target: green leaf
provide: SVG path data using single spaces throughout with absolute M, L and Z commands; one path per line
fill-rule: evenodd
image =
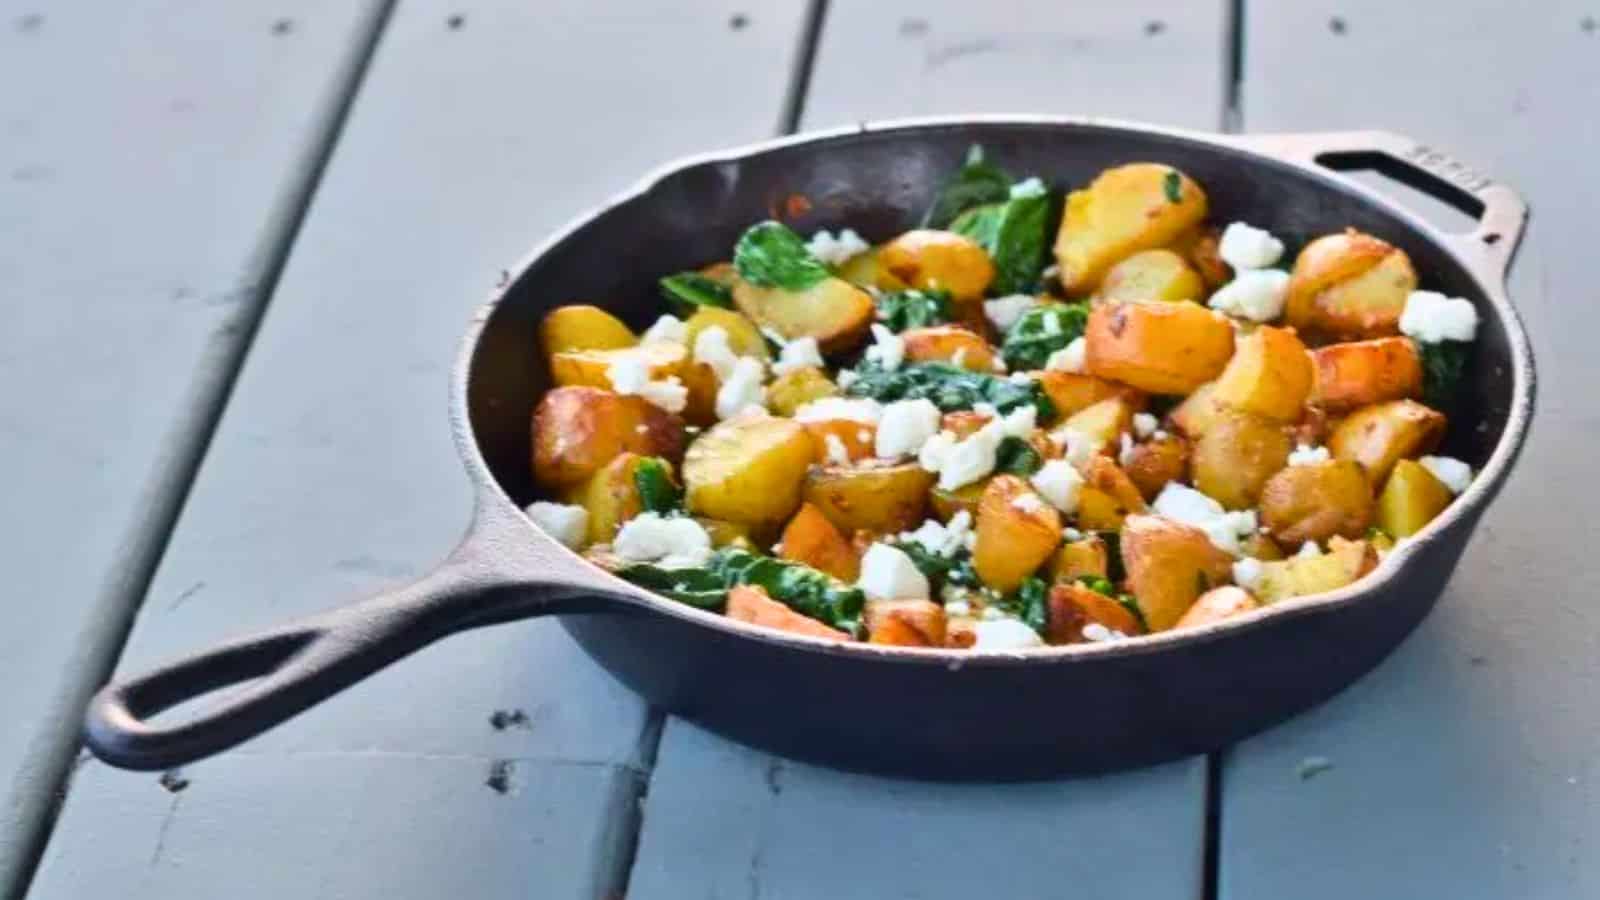
M 634 482 L 640 498 L 643 511 L 665 515 L 683 511 L 682 493 L 672 481 L 667 461 L 652 457 L 642 460 L 635 469 Z
M 1134 616 L 1143 632 L 1148 633 L 1150 629 L 1142 609 L 1134 595 L 1126 593 L 1118 593 L 1111 596 Z
M 1450 406 L 1462 377 L 1471 345 L 1467 342 L 1447 341 L 1432 344 L 1414 340 L 1423 368 L 1423 400 L 1429 406 L 1443 410 Z
M 727 587 L 744 584 L 762 587 L 770 597 L 798 612 L 855 636 L 859 636 L 865 596 L 861 590 L 844 584 L 823 572 L 801 564 L 758 555 L 736 548 L 728 547 L 716 552 L 707 566 L 708 570 L 719 575 Z
M 1049 624 L 1049 610 L 1048 601 L 1049 585 L 1042 579 L 1030 576 L 1023 581 L 1016 591 L 1016 604 L 1019 618 L 1042 636 L 1047 632 Z
M 754 285 L 796 292 L 803 291 L 831 276 L 828 267 L 810 253 L 805 243 L 793 230 L 778 222 L 769 220 L 751 227 L 740 238 L 734 251 L 734 265 L 742 279 Z
M 1088 315 L 1088 304 L 1043 303 L 1028 309 L 1006 333 L 1002 346 L 1002 353 L 1009 367 L 1015 371 L 1043 369 L 1052 354 L 1064 348 L 1085 331 Z
M 678 314 L 687 314 L 697 307 L 731 308 L 733 304 L 731 291 L 727 286 L 696 272 L 684 272 L 662 278 L 658 283 L 662 293 Z
M 1042 458 L 1029 442 L 1022 438 L 1014 436 L 1006 436 L 997 447 L 995 472 L 1025 477 L 1030 476 L 1039 470 L 1043 464 Z
M 1047 193 L 1016 195 L 1003 204 L 993 240 L 985 245 L 995 265 L 996 275 L 988 291 L 997 296 L 1036 291 L 1046 264 L 1051 198 Z
M 1106 530 L 1097 532 L 1106 547 L 1108 576 L 1112 583 L 1120 582 L 1127 577 L 1120 550 L 1120 531 Z
M 982 145 L 973 145 L 969 150 L 966 162 L 940 190 L 933 204 L 923 218 L 922 227 L 944 229 L 963 212 L 976 206 L 1008 200 L 1012 177 L 1002 169 L 985 161 Z
M 1168 203 L 1177 204 L 1181 202 L 1182 194 L 1182 182 L 1181 175 L 1175 170 L 1169 170 L 1163 180 L 1163 190 Z
M 722 611 L 726 602 L 727 586 L 720 575 L 703 568 L 664 568 L 644 563 L 632 563 L 614 571 L 619 577 L 666 597 L 703 609 L 718 612 Z
M 898 333 L 913 328 L 926 327 L 950 322 L 953 318 L 949 294 L 942 291 L 905 290 L 901 291 L 880 293 L 875 300 L 878 318 L 891 330 Z
M 1003 202 L 986 204 L 969 209 L 959 215 L 950 224 L 947 230 L 967 237 L 990 251 L 999 233 L 1002 216 L 1007 204 Z
M 857 377 L 847 388 L 847 394 L 888 402 L 911 399 L 927 399 L 945 412 L 969 410 L 979 403 L 990 403 L 1003 413 L 1028 404 L 1034 405 L 1043 420 L 1054 414 L 1054 407 L 1037 383 L 1020 384 L 1005 378 L 958 368 L 942 362 L 908 363 L 891 372 L 870 363 L 856 370 Z

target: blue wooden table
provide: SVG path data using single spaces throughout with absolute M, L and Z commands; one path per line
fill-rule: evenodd
M 1536 4 L 1130 0 L 1114 4 L 1036 0 L 682 0 L 674 5 L 602 0 L 279 0 L 266 2 L 0 0 L 0 492 L 7 591 L 0 640 L 0 895 L 39 898 L 593 898 L 1350 897 L 1562 898 L 1599 896 L 1600 608 L 1586 594 L 1600 492 L 1588 441 L 1600 433 L 1591 327 L 1600 325 L 1586 242 L 1600 198 L 1600 7 L 1587 0 Z M 470 501 L 444 422 L 446 371 L 464 320 L 506 263 L 561 222 L 679 154 L 862 119 L 964 111 L 1072 112 L 1228 131 L 1386 128 L 1439 144 L 1524 191 L 1536 215 L 1511 284 L 1540 358 L 1540 409 L 1532 441 L 1433 615 L 1393 658 L 1331 703 L 1217 755 L 1099 779 L 1010 786 L 934 785 L 841 774 L 755 753 L 649 709 L 588 662 L 553 621 L 521 623 L 447 641 L 234 752 L 162 777 L 115 772 L 80 755 L 75 731 L 82 702 L 108 675 L 420 574 L 465 526 Z

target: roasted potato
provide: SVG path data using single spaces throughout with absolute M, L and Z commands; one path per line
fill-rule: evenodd
M 1097 624 L 1113 632 L 1126 636 L 1142 635 L 1143 629 L 1137 617 L 1119 602 L 1084 585 L 1075 583 L 1052 585 L 1047 600 L 1049 610 L 1047 640 L 1052 646 L 1088 642 L 1083 632 L 1086 626 Z
M 740 279 L 732 289 L 737 308 L 759 325 L 771 328 L 788 340 L 809 336 L 816 338 L 822 351 L 832 353 L 852 349 L 864 339 L 876 312 L 871 297 L 864 290 L 840 278 L 829 277 L 801 292 L 791 292 L 776 288 L 758 287 Z
M 964 511 L 975 517 L 977 513 L 979 502 L 987 485 L 987 479 L 952 490 L 947 490 L 935 487 L 929 491 L 930 505 L 936 517 L 942 522 L 947 522 L 959 512 Z
M 953 232 L 919 229 L 904 233 L 878 249 L 877 263 L 891 275 L 918 290 L 940 290 L 948 292 L 955 299 L 982 297 L 995 275 L 994 265 L 986 251 L 972 239 Z
M 1388 337 L 1369 340 L 1331 344 L 1312 351 L 1315 376 L 1312 400 L 1323 409 L 1337 413 L 1372 404 L 1421 396 L 1423 374 L 1420 358 L 1413 341 L 1402 337 Z
M 946 642 L 946 614 L 939 604 L 926 600 L 868 600 L 865 605 L 864 619 L 871 643 L 888 645 L 942 647 Z
M 946 622 L 946 636 L 945 647 L 959 649 L 970 649 L 976 642 L 977 637 L 976 626 L 978 620 L 971 616 L 948 616 Z
M 1095 456 L 1085 467 L 1085 483 L 1079 490 L 1077 521 L 1080 528 L 1100 531 L 1115 531 L 1121 528 L 1126 517 L 1132 513 L 1143 513 L 1146 509 L 1146 504 L 1138 489 L 1123 471 L 1108 456 Z
M 992 373 L 995 356 L 994 350 L 986 340 L 966 328 L 952 325 L 940 325 L 928 327 L 908 329 L 900 335 L 904 342 L 906 360 L 915 362 L 938 361 L 955 363 L 958 359 L 961 367 L 971 371 Z
M 1280 424 L 1256 415 L 1224 407 L 1217 413 L 1204 433 L 1194 442 L 1190 460 L 1191 477 L 1195 487 L 1231 510 L 1247 509 L 1255 505 L 1268 481 L 1285 466 L 1293 448 L 1288 434 Z
M 777 415 L 792 417 L 799 408 L 816 400 L 840 395 L 841 391 L 821 368 L 807 366 L 783 373 L 767 385 L 767 404 L 770 411 Z
M 1349 228 L 1341 233 L 1323 236 L 1309 243 L 1298 256 L 1287 289 L 1285 316 L 1287 323 L 1303 332 L 1342 341 L 1398 334 L 1398 323 L 1408 297 L 1417 288 L 1417 276 L 1408 256 L 1401 250 L 1373 236 Z
M 852 462 L 874 458 L 876 426 L 855 420 L 839 419 L 807 421 L 804 425 L 814 444 L 816 462 L 826 464 L 841 464 L 829 443 L 830 436 L 843 448 L 848 461 Z
M 1267 481 L 1260 494 L 1260 519 L 1278 542 L 1295 547 L 1306 541 L 1323 542 L 1336 534 L 1350 539 L 1361 536 L 1372 522 L 1373 504 L 1371 488 L 1361 467 L 1347 460 L 1331 459 L 1323 462 L 1285 467 Z
M 1222 259 L 1220 253 L 1220 231 L 1216 227 L 1202 224 L 1186 232 L 1174 241 L 1171 247 L 1185 258 L 1201 277 L 1207 290 L 1214 290 L 1232 279 L 1232 270 Z
M 1284 559 L 1285 554 L 1279 545 L 1268 536 L 1258 532 L 1239 539 L 1240 555 L 1264 561 Z
M 804 477 L 803 497 L 806 502 L 813 504 L 838 528 L 848 533 L 861 529 L 879 534 L 896 533 L 917 527 L 925 518 L 929 491 L 937 477 L 913 461 L 899 464 L 873 463 L 858 465 L 813 465 Z
M 749 525 L 718 519 L 698 516 L 694 519 L 707 533 L 711 540 L 713 547 L 740 546 L 748 549 L 754 547 L 753 536 Z
M 1082 576 L 1108 577 L 1109 567 L 1108 551 L 1105 541 L 1097 535 L 1090 535 L 1078 540 L 1065 543 L 1056 552 L 1050 561 L 1048 570 L 1052 581 L 1067 582 Z
M 1158 437 L 1153 437 L 1148 441 L 1135 445 L 1123 469 L 1146 501 L 1152 501 L 1169 482 L 1181 481 L 1189 468 L 1190 445 L 1183 437 L 1169 433 L 1163 433 Z
M 689 348 L 695 347 L 700 334 L 709 328 L 720 327 L 727 333 L 729 348 L 735 356 L 753 356 L 764 361 L 770 360 L 771 356 L 766 339 L 751 319 L 737 311 L 718 307 L 702 306 L 685 322 L 685 342 Z
M 1121 534 L 1120 549 L 1129 588 L 1136 598 L 1149 629 L 1155 632 L 1171 629 L 1201 594 L 1232 579 L 1232 556 L 1212 544 L 1205 532 L 1195 527 L 1154 515 L 1132 515 L 1127 518 Z
M 1118 262 L 1107 271 L 1097 292 L 1099 297 L 1109 300 L 1141 300 L 1162 301 L 1203 300 L 1206 292 L 1202 278 L 1179 253 L 1169 249 L 1153 249 L 1138 252 Z
M 1117 301 L 1097 305 L 1090 314 L 1086 331 L 1086 362 L 1089 373 L 1156 394 L 1187 394 L 1221 374 L 1234 350 L 1234 330 L 1225 317 L 1193 302 Z
M 1270 604 L 1290 597 L 1310 595 L 1334 590 L 1350 584 L 1376 566 L 1378 557 L 1371 545 L 1363 540 L 1350 541 L 1337 537 L 1331 540 L 1328 552 L 1315 556 L 1293 556 L 1283 560 L 1263 563 L 1261 576 L 1255 586 L 1254 594 L 1262 604 Z
M 1399 400 L 1364 407 L 1351 413 L 1332 430 L 1326 444 L 1334 457 L 1361 463 L 1373 485 L 1381 485 L 1398 459 L 1417 457 L 1432 451 L 1442 438 L 1446 425 L 1446 416 L 1413 400 Z
M 1055 508 L 1043 501 L 1026 481 L 1014 475 L 999 475 L 990 480 L 980 501 L 975 524 L 976 541 L 973 552 L 973 566 L 980 579 L 989 587 L 1002 592 L 1014 590 L 1049 558 L 1061 542 L 1062 526 L 1060 515 Z
M 721 384 L 714 369 L 708 364 L 686 360 L 677 374 L 687 393 L 684 409 L 681 414 L 686 421 L 702 428 L 713 425 L 719 420 L 716 413 L 716 398 Z
M 1206 431 L 1222 407 L 1215 397 L 1215 382 L 1201 386 L 1189 395 L 1170 412 L 1168 419 L 1175 428 L 1191 439 L 1196 439 Z
M 1306 347 L 1291 329 L 1262 326 L 1237 341 L 1235 352 L 1216 381 L 1214 397 L 1221 404 L 1275 421 L 1286 423 L 1298 420 L 1312 387 L 1313 367 Z
M 641 512 L 642 502 L 636 479 L 640 465 L 655 458 L 624 451 L 614 458 L 591 477 L 584 486 L 582 504 L 588 512 L 587 542 L 592 544 L 609 543 L 621 525 Z M 659 462 L 667 466 L 667 475 L 671 476 L 670 464 Z
M 838 276 L 862 288 L 873 288 L 884 291 L 896 291 L 908 289 L 909 285 L 886 269 L 879 260 L 879 252 L 876 248 L 854 255 L 837 269 Z
M 1067 417 L 1060 427 L 1060 432 L 1074 432 L 1089 439 L 1103 450 L 1116 447 L 1120 436 L 1131 429 L 1132 417 L 1139 409 L 1127 395 L 1118 395 L 1093 404 Z
M 1214 588 L 1202 595 L 1174 625 L 1175 629 L 1193 628 L 1224 620 L 1259 608 L 1260 604 L 1250 593 L 1238 587 L 1230 585 Z
M 813 504 L 803 503 L 785 528 L 780 539 L 780 558 L 802 563 L 848 583 L 854 583 L 860 575 L 860 556 L 847 538 Z
M 591 305 L 569 305 L 556 308 L 545 316 L 540 327 L 540 341 L 547 359 L 558 353 L 579 350 L 605 350 L 631 347 L 638 344 L 638 339 L 626 325 L 610 313 Z
M 851 635 L 796 612 L 785 605 L 770 598 L 764 589 L 751 585 L 740 585 L 730 589 L 727 600 L 725 614 L 729 618 L 779 630 L 825 638 L 849 640 Z
M 1139 392 L 1127 387 L 1104 379 L 1081 373 L 1047 370 L 1031 372 L 1031 376 L 1055 408 L 1057 418 L 1064 419 L 1101 401 L 1117 397 L 1129 398 L 1129 406 L 1135 409 L 1143 409 L 1143 399 Z
M 536 480 L 547 488 L 558 489 L 582 483 L 619 454 L 626 451 L 675 461 L 682 458 L 684 446 L 684 422 L 678 417 L 662 410 L 637 395 L 623 395 L 590 386 L 557 387 L 541 397 L 532 422 L 533 469 Z
M 1071 295 L 1084 296 L 1095 291 L 1109 267 L 1138 251 L 1165 246 L 1206 218 L 1207 198 L 1200 186 L 1178 170 L 1158 163 L 1133 163 L 1105 170 L 1086 188 L 1068 194 L 1054 249 L 1063 289 Z
M 1454 496 L 1449 488 L 1418 462 L 1406 458 L 1396 462 L 1377 501 L 1377 526 L 1395 538 L 1408 537 L 1419 531 L 1450 504 Z
M 652 379 L 663 379 L 681 375 L 686 359 L 686 351 L 682 345 L 666 342 L 656 342 L 641 346 L 607 350 L 595 349 L 557 352 L 549 358 L 552 381 L 559 386 L 585 386 L 614 389 L 609 372 L 613 364 L 626 358 L 634 357 L 642 359 L 647 365 Z
M 814 454 L 812 441 L 804 427 L 791 420 L 763 415 L 741 414 L 720 423 L 703 433 L 689 448 L 682 470 L 687 506 L 692 513 L 755 526 L 774 526 L 787 520 L 800 505 L 802 485 Z

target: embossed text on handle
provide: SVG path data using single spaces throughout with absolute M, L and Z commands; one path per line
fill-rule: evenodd
M 1408 150 L 1404 155 L 1407 160 L 1471 192 L 1478 192 L 1488 187 L 1493 183 L 1491 179 L 1457 160 L 1426 145 L 1419 144 Z

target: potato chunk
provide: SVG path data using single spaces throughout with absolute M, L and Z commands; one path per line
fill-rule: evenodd
M 1292 546 L 1308 541 L 1323 542 L 1335 535 L 1351 538 L 1360 537 L 1372 522 L 1373 504 L 1371 488 L 1361 467 L 1347 460 L 1331 459 L 1323 462 L 1286 467 L 1272 477 L 1261 491 L 1260 518 L 1277 542 Z
M 673 460 L 683 458 L 684 421 L 635 395 L 622 395 L 589 386 L 556 387 L 541 398 L 532 422 L 533 469 L 536 480 L 547 488 L 559 489 L 582 483 L 619 454 L 626 451 Z
M 1060 516 L 1056 509 L 1043 501 L 1023 479 L 1012 475 L 1000 475 L 991 479 L 981 498 L 976 519 L 973 563 L 976 573 L 987 586 L 1003 592 L 1014 590 L 1052 555 L 1061 541 L 1062 527 Z
M 1085 627 L 1097 625 L 1123 636 L 1132 636 L 1144 633 L 1137 617 L 1119 602 L 1082 584 L 1055 584 L 1048 594 L 1049 618 L 1047 633 L 1048 644 L 1057 645 L 1082 643 L 1090 640 L 1084 634 Z
M 609 543 L 623 523 L 640 513 L 643 505 L 636 479 L 640 466 L 653 458 L 625 451 L 614 458 L 597 472 L 584 486 L 582 504 L 589 513 L 587 539 L 588 543 Z M 670 466 L 666 474 L 671 475 Z
M 1405 337 L 1388 337 L 1370 340 L 1331 344 L 1312 351 L 1316 379 L 1312 400 L 1327 411 L 1339 413 L 1362 406 L 1420 396 L 1423 377 L 1421 361 L 1415 345 Z
M 746 622 L 778 630 L 837 640 L 849 640 L 851 635 L 796 612 L 782 603 L 770 598 L 764 589 L 751 585 L 739 585 L 729 591 L 725 612 L 728 618 Z
M 1085 483 L 1079 492 L 1077 516 L 1078 524 L 1081 528 L 1100 531 L 1115 531 L 1121 528 L 1127 514 L 1145 512 L 1146 504 L 1138 489 L 1123 471 L 1107 456 L 1102 455 L 1092 458 L 1085 466 Z
M 1255 595 L 1264 605 L 1292 597 L 1310 595 L 1334 590 L 1346 586 L 1373 569 L 1377 563 L 1377 555 L 1372 546 L 1364 540 L 1350 541 L 1336 537 L 1331 540 L 1329 552 L 1314 556 L 1294 556 L 1284 560 L 1262 563 L 1262 574 L 1255 587 Z
M 1230 409 L 1223 409 L 1217 413 L 1204 433 L 1194 442 L 1190 462 L 1192 479 L 1195 487 L 1229 509 L 1236 510 L 1253 507 L 1270 479 L 1285 466 L 1292 447 L 1289 435 L 1281 425 L 1261 417 Z
M 546 315 L 540 326 L 540 340 L 547 359 L 558 353 L 576 350 L 604 350 L 630 347 L 638 344 L 638 339 L 628 327 L 613 315 L 598 307 L 590 305 L 567 305 L 556 308 Z
M 1108 551 L 1105 541 L 1097 535 L 1090 535 L 1081 539 L 1063 544 L 1051 559 L 1049 565 L 1049 572 L 1052 581 L 1067 582 L 1082 576 L 1108 577 L 1109 567 Z
M 1127 585 L 1134 595 L 1151 631 L 1156 632 L 1172 628 L 1200 595 L 1216 586 L 1228 583 L 1231 577 L 1233 557 L 1212 544 L 1205 532 L 1195 527 L 1152 515 L 1132 515 L 1127 518 L 1121 537 L 1121 554 L 1127 574 Z
M 1147 502 L 1153 500 L 1167 483 L 1182 480 L 1189 468 L 1190 446 L 1184 438 L 1174 434 L 1163 434 L 1135 446 L 1123 469 Z
M 663 379 L 681 374 L 686 360 L 686 352 L 683 346 L 674 343 L 658 342 L 641 346 L 616 349 L 570 350 L 556 353 L 549 358 L 552 379 L 557 386 L 586 386 L 613 389 L 610 373 L 612 365 L 625 359 L 636 358 L 643 360 L 649 371 L 652 379 Z
M 888 645 L 942 647 L 946 642 L 946 615 L 942 606 L 929 600 L 868 600 L 865 605 L 864 619 L 871 643 Z
M 776 415 L 792 417 L 799 408 L 816 400 L 840 395 L 841 391 L 822 369 L 812 366 L 806 366 L 783 373 L 775 378 L 767 387 L 767 407 Z
M 1179 629 L 1199 627 L 1240 615 L 1260 607 L 1260 603 L 1248 592 L 1236 586 L 1222 586 L 1211 590 L 1201 596 L 1178 621 L 1173 628 Z
M 1417 288 L 1417 277 L 1408 256 L 1401 250 L 1373 236 L 1349 228 L 1341 233 L 1323 236 L 1309 243 L 1297 258 L 1287 290 L 1285 317 L 1288 324 L 1304 332 L 1333 339 L 1349 340 L 1398 334 L 1398 322 L 1410 293 Z
M 955 363 L 959 360 L 960 367 L 973 371 L 989 373 L 994 371 L 995 352 L 989 343 L 978 335 L 962 327 L 951 325 L 909 329 L 900 335 L 905 345 L 905 358 L 912 362 L 939 361 Z
M 1062 420 L 1101 401 L 1117 397 L 1128 397 L 1134 401 L 1129 405 L 1143 409 L 1142 395 L 1128 387 L 1087 374 L 1052 370 L 1034 371 L 1031 376 L 1055 408 L 1056 416 Z
M 1436 447 L 1446 428 L 1446 416 L 1413 400 L 1399 400 L 1361 408 L 1350 414 L 1335 427 L 1329 436 L 1327 445 L 1334 457 L 1361 463 L 1373 485 L 1381 485 L 1399 458 L 1414 458 L 1427 453 Z
M 1086 360 L 1089 373 L 1157 394 L 1187 394 L 1221 374 L 1234 350 L 1234 330 L 1225 318 L 1193 302 L 1119 301 L 1097 305 L 1090 314 L 1086 332 Z
M 917 527 L 925 518 L 929 490 L 937 477 L 913 461 L 899 464 L 820 465 L 811 467 L 804 477 L 804 500 L 813 505 L 837 527 L 847 533 L 864 530 L 879 534 L 896 533 Z
M 1113 265 L 1106 274 L 1097 293 L 1099 297 L 1110 300 L 1141 300 L 1164 301 L 1199 300 L 1204 299 L 1205 289 L 1201 277 L 1179 253 L 1164 248 L 1138 252 Z
M 1234 354 L 1217 380 L 1214 397 L 1223 404 L 1279 422 L 1292 422 L 1298 420 L 1312 387 L 1313 369 L 1306 347 L 1291 329 L 1260 326 L 1238 342 Z
M 785 528 L 780 539 L 778 555 L 784 559 L 802 563 L 848 583 L 856 582 L 860 571 L 860 557 L 848 539 L 811 503 L 802 503 L 801 507 Z
M 907 289 L 910 285 L 886 270 L 879 260 L 879 252 L 876 248 L 854 255 L 837 269 L 839 276 L 863 288 L 874 288 L 884 291 L 898 291 Z
M 1450 504 L 1454 496 L 1449 489 L 1424 466 L 1412 460 L 1402 459 L 1397 462 L 1387 480 L 1377 502 L 1377 525 L 1394 538 L 1408 537 L 1419 531 Z
M 838 277 L 829 277 L 803 291 L 791 292 L 776 288 L 759 287 L 740 280 L 733 287 L 734 300 L 739 309 L 759 325 L 771 328 L 788 340 L 804 337 L 816 338 L 823 352 L 832 353 L 850 350 L 863 340 L 873 319 L 875 308 L 870 296 L 862 289 Z
M 1136 252 L 1165 246 L 1206 218 L 1208 200 L 1201 186 L 1177 170 L 1159 163 L 1132 163 L 1105 170 L 1086 188 L 1069 193 L 1054 248 L 1062 286 L 1069 294 L 1081 296 L 1094 292 L 1111 266 Z
M 737 356 L 753 356 L 763 361 L 770 360 L 770 352 L 766 340 L 757 327 L 746 315 L 734 310 L 705 306 L 698 309 L 687 321 L 685 327 L 685 342 L 689 348 L 693 348 L 702 332 L 714 327 L 721 328 L 727 333 L 730 351 Z
M 813 444 L 804 427 L 788 419 L 752 414 L 742 414 L 722 422 L 705 432 L 690 446 L 682 467 L 689 511 L 715 518 L 757 526 L 774 526 L 787 520 L 799 506 L 803 481 L 813 456 Z
M 903 234 L 879 248 L 877 258 L 879 265 L 894 277 L 919 290 L 943 290 L 957 300 L 981 297 L 995 276 L 994 264 L 984 249 L 972 239 L 953 232 L 924 229 L 918 229 Z

